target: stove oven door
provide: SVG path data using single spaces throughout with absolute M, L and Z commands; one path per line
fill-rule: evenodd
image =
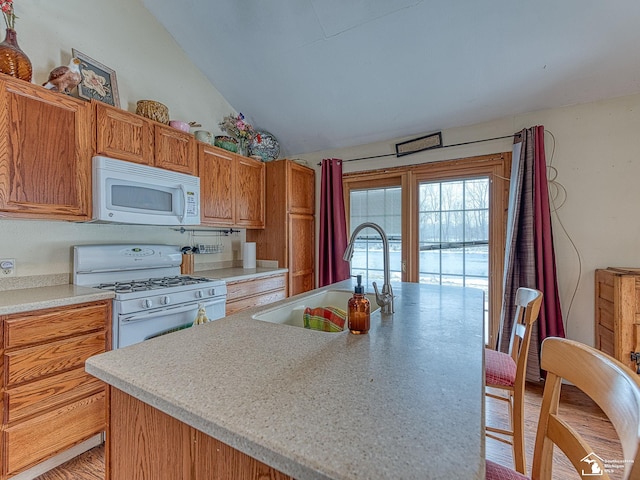
M 215 320 L 225 316 L 225 310 L 226 298 L 222 297 L 203 301 L 166 307 L 125 315 L 119 315 L 114 319 L 113 348 L 120 348 L 186 328 L 190 327 L 196 318 L 199 304 L 204 304 L 209 320 Z

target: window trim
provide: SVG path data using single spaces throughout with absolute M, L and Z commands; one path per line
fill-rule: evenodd
M 402 210 L 404 214 L 402 220 L 402 281 L 417 282 L 419 277 L 418 258 L 418 210 L 419 186 L 421 182 L 441 180 L 445 181 L 473 177 L 489 177 L 489 222 L 489 296 L 488 301 L 490 330 L 489 335 L 489 345 L 494 344 L 497 335 L 502 299 L 503 270 L 509 190 L 509 180 L 511 165 L 511 151 L 493 154 L 469 157 L 367 171 L 348 173 L 343 175 L 343 187 L 347 224 L 347 231 L 350 231 L 350 192 L 356 190 L 401 186 L 402 192 Z

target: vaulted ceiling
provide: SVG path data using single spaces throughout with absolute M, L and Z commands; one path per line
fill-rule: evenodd
M 279 139 L 284 154 L 293 155 L 427 133 L 523 113 L 640 92 L 640 0 L 535 0 L 463 0 L 445 1 L 421 0 L 143 0 L 144 5 L 161 23 L 231 105 L 259 129 L 269 131 Z

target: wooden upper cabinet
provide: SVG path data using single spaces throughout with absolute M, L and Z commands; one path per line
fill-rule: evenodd
M 235 197 L 233 187 L 235 178 L 236 164 L 235 154 L 199 142 L 199 170 L 201 193 L 201 223 L 205 225 L 233 226 L 235 221 L 234 215 L 235 211 Z
M 0 209 L 6 216 L 71 220 L 85 220 L 90 218 L 90 196 L 92 121 L 90 103 L 57 93 L 51 92 L 33 84 L 1 75 L 0 82 Z
M 127 161 L 149 165 L 154 165 L 154 134 L 152 122 L 142 117 L 97 101 L 92 101 L 96 110 L 96 154 Z
M 197 166 L 196 141 L 193 135 L 162 124 L 155 124 L 155 166 L 161 168 L 191 175 L 197 175 Z
M 236 181 L 235 179 L 236 191 L 236 203 L 235 207 L 236 215 L 236 225 L 249 228 L 264 228 L 265 224 L 265 163 L 247 157 L 237 156 Z
M 288 188 L 287 194 L 289 202 L 288 206 L 290 213 L 308 214 L 313 215 L 315 211 L 315 172 L 311 169 L 298 164 L 294 162 L 289 162 L 287 172 L 290 177 L 287 182 Z
M 118 159 L 152 166 L 191 175 L 196 175 L 197 169 L 196 142 L 193 136 L 165 125 L 154 122 L 139 115 L 113 107 L 94 100 L 96 119 L 96 154 Z

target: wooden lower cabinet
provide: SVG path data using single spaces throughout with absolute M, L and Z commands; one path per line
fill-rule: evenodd
M 227 282 L 227 292 L 226 315 L 230 315 L 255 306 L 264 305 L 283 299 L 287 297 L 287 281 L 285 273 L 269 276 L 246 280 Z
M 106 473 L 106 480 L 199 480 L 222 479 L 247 480 L 261 479 L 278 480 L 293 480 L 289 476 L 191 427 L 145 403 L 113 387 L 109 387 L 110 403 L 109 431 L 107 436 Z
M 88 439 L 106 429 L 105 384 L 84 371 L 84 362 L 89 357 L 109 349 L 109 330 L 111 322 L 111 300 L 105 300 L 1 316 L 3 374 L 2 379 L 1 469 L 0 479 L 7 479 Z

